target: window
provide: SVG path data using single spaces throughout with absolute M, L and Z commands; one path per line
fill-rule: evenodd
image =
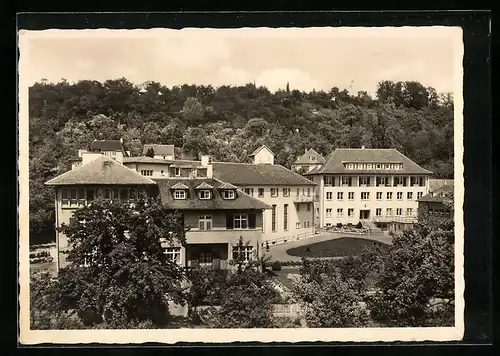
M 359 177 L 359 186 L 368 186 L 369 184 L 369 177 Z
M 392 200 L 392 197 L 393 193 L 391 192 L 387 192 L 386 195 L 386 199 L 388 200 Z
M 407 186 L 407 181 L 406 177 L 394 177 L 394 186 Z
M 419 186 L 425 186 L 425 178 L 423 177 L 419 177 L 418 180 Z
M 401 208 L 397 208 L 396 211 L 396 216 L 401 216 L 402 214 L 402 209 Z
M 332 210 L 331 208 L 327 208 L 326 211 L 326 217 L 331 217 L 332 215 Z
M 86 196 L 87 191 L 86 190 L 81 188 L 79 189 L 71 188 L 73 189 L 62 189 L 61 196 L 61 202 L 62 206 L 67 206 L 76 207 L 85 205 L 87 197 Z M 93 190 L 91 194 L 92 199 L 93 201 Z
M 367 169 L 372 169 L 372 164 L 367 164 Z
M 384 193 L 380 192 L 377 192 L 376 195 L 376 199 L 378 200 L 382 200 L 382 194 Z
M 233 246 L 233 260 L 238 260 L 240 259 L 245 261 L 245 262 L 249 261 L 253 259 L 253 246 Z
M 210 190 L 201 190 L 199 193 L 199 198 L 203 200 L 211 199 L 210 198 L 211 194 Z
M 203 215 L 199 217 L 199 230 L 211 230 L 212 226 L 212 216 L 208 215 Z
M 171 262 L 179 264 L 180 262 L 180 247 L 167 247 L 164 252 L 167 257 L 167 260 L 171 261 Z
M 343 217 L 343 208 L 338 208 L 337 211 L 337 217 Z
M 224 194 L 223 192 L 224 199 L 235 199 L 235 191 L 233 190 L 224 190 Z
M 278 188 L 271 188 L 271 197 L 278 197 Z
M 363 166 L 362 168 L 363 165 L 360 163 L 357 164 L 357 169 L 360 170 L 362 170 Z
M 311 208 L 312 204 L 310 203 L 308 203 L 307 206 L 307 211 L 310 212 L 311 210 Z
M 386 215 L 388 216 L 392 216 L 392 208 L 386 208 Z
M 283 188 L 283 197 L 289 197 L 290 195 L 290 188 Z
M 376 164 L 376 168 L 377 170 L 382 168 L 382 165 L 380 164 Z
M 276 205 L 272 205 L 272 232 L 276 232 Z
M 361 200 L 369 200 L 369 192 L 362 192 L 361 195 Z
M 397 200 L 402 200 L 403 198 L 403 193 L 401 192 L 397 192 Z
M 388 177 L 376 177 L 376 186 L 390 186 L 389 180 Z
M 324 180 L 325 182 L 325 186 L 329 187 L 330 186 L 334 186 L 334 177 L 332 176 L 325 176 Z
M 351 162 L 348 166 L 348 168 L 352 170 L 354 167 L 354 166 Z
M 381 216 L 382 214 L 382 209 L 380 208 L 376 208 L 376 216 Z
M 417 192 L 417 199 L 421 199 L 423 196 L 423 192 Z
M 326 192 L 326 200 L 332 200 L 332 192 Z
M 284 207 L 283 217 L 284 231 L 287 231 L 288 229 L 288 209 L 289 205 L 287 204 L 285 204 Z
M 411 192 L 407 192 L 407 198 L 408 200 L 412 200 L 413 198 L 413 193 Z
M 174 199 L 186 199 L 186 191 L 184 190 L 175 190 L 174 193 Z
M 164 170 L 161 170 L 161 175 L 164 175 Z
M 127 189 L 120 189 L 120 199 L 123 201 L 127 201 L 129 198 L 129 190 Z M 88 196 L 88 193 L 87 194 Z
M 153 174 L 153 170 L 141 170 L 141 175 L 146 176 L 152 176 Z
M 433 215 L 434 214 L 434 210 L 431 208 L 429 208 L 428 211 L 429 215 Z
M 300 229 L 301 227 L 301 223 L 300 222 L 296 222 L 296 229 Z
M 412 216 L 413 214 L 413 208 L 407 208 L 406 213 L 407 216 Z
M 385 164 L 385 169 L 388 169 L 386 170 L 390 169 L 390 164 Z
M 234 225 L 233 225 L 235 229 L 247 229 L 248 227 L 248 215 L 246 214 L 235 214 L 233 218 Z
M 299 212 L 300 212 L 300 205 L 302 204 L 296 204 L 296 211 Z
M 307 188 L 307 196 L 310 197 L 311 195 L 311 188 Z
M 263 198 L 264 196 L 264 188 L 258 188 L 258 197 Z
M 341 180 L 341 185 L 344 186 L 352 186 L 352 177 L 342 177 Z
M 174 175 L 176 176 L 180 176 L 181 174 L 181 169 L 179 168 L 174 168 Z
M 253 188 L 244 188 L 244 192 L 249 195 L 252 196 L 253 196 Z
M 332 225 L 332 223 L 327 223 L 325 224 L 327 227 L 331 227 Z
M 343 200 L 343 192 L 337 192 L 337 200 Z
M 349 192 L 348 195 L 348 200 L 354 200 L 355 194 L 354 192 Z
M 352 208 L 348 208 L 348 217 L 354 217 L 354 209 Z

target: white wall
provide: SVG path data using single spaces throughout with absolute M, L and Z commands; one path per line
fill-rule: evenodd
M 270 151 L 265 148 L 262 148 L 254 157 L 254 164 L 274 164 L 274 156 Z

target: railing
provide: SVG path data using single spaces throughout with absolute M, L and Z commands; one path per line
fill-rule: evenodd
M 301 240 L 302 239 L 311 237 L 317 234 L 314 232 L 307 232 L 309 233 L 304 233 L 282 237 L 277 238 L 275 239 L 267 240 L 262 243 L 262 247 L 271 246 L 275 246 L 273 245 L 284 243 Z
M 373 220 L 375 222 L 379 222 L 377 223 L 383 222 L 387 222 L 408 223 L 413 223 L 417 222 L 418 219 L 416 215 L 413 215 L 409 216 L 382 216 L 374 217 Z
M 311 194 L 310 196 L 306 195 L 295 195 L 294 198 L 294 202 L 299 202 L 297 203 L 304 202 L 314 202 L 315 200 L 314 195 Z

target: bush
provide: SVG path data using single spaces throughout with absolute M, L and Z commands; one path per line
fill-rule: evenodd
M 280 262 L 281 261 L 274 261 L 271 266 L 272 270 L 275 271 L 281 271 L 282 266 Z
M 337 228 L 342 228 L 343 224 L 342 226 L 342 223 L 337 223 L 336 227 L 337 225 Z
M 361 222 L 360 220 L 356 226 L 356 228 L 360 229 L 364 227 L 363 226 Z

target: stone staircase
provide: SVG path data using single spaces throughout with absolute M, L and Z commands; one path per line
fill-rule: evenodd
M 377 227 L 373 221 L 371 220 L 361 220 L 363 227 L 368 228 L 369 228 L 372 234 L 376 234 L 380 233 L 381 234 L 383 233 L 381 229 Z

